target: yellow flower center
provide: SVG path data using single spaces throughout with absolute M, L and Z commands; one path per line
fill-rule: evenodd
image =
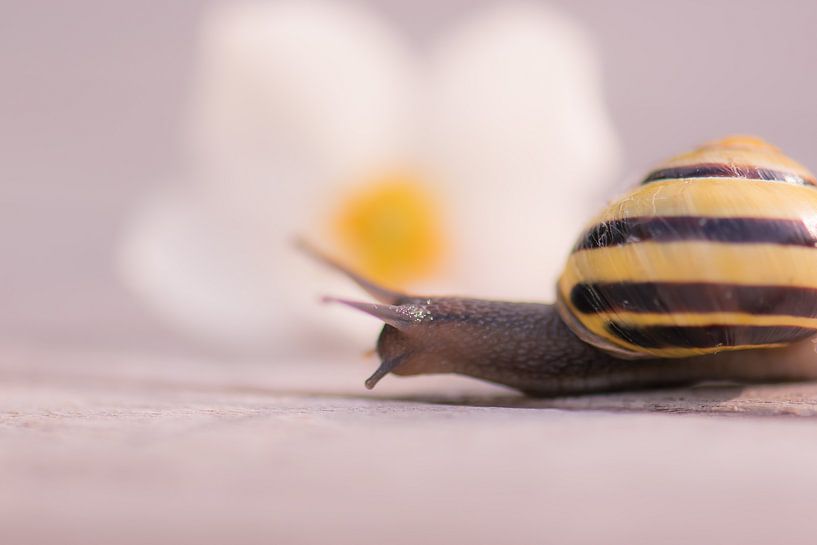
M 345 254 L 349 256 L 352 266 L 372 279 L 393 287 L 401 287 L 415 280 L 428 276 L 438 269 L 442 257 L 443 241 L 440 217 L 435 198 L 416 176 L 405 172 L 397 172 L 378 177 L 349 194 L 343 201 L 332 223 L 332 228 Z

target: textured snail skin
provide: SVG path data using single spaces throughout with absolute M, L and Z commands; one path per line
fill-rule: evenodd
M 729 352 L 689 358 L 622 360 L 581 341 L 564 323 L 554 305 L 531 303 L 516 303 L 447 297 L 437 299 L 403 298 L 399 305 L 420 318 L 385 326 L 378 340 L 377 351 L 386 370 L 398 375 L 412 375 L 433 373 L 455 373 L 512 387 L 532 396 L 551 396 L 686 385 L 707 381 L 768 382 L 817 378 L 817 355 L 811 342 L 800 342 L 785 348 Z M 390 362 L 400 362 L 391 369 Z

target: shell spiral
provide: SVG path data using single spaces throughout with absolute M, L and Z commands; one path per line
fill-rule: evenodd
M 583 231 L 573 249 L 558 283 L 559 306 L 563 319 L 583 340 L 622 357 L 684 357 L 730 350 L 776 347 L 817 335 L 817 182 L 808 170 L 761 139 L 735 135 L 671 159 L 648 174 L 641 184 L 603 210 Z

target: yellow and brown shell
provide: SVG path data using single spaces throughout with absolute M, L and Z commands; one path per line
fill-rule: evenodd
M 671 159 L 648 174 L 640 185 L 610 205 L 580 234 L 558 283 L 559 303 L 563 318 L 582 339 L 623 357 L 683 357 L 737 349 L 775 347 L 817 335 L 817 185 L 811 172 L 757 137 L 732 136 Z

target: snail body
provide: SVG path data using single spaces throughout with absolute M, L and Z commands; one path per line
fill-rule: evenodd
M 775 381 L 817 377 L 817 355 L 808 339 L 817 335 L 817 182 L 807 169 L 756 137 L 728 137 L 672 159 L 649 173 L 640 185 L 605 208 L 578 237 L 558 282 L 556 304 L 518 303 L 451 297 L 415 297 L 387 290 L 322 257 L 357 281 L 379 304 L 332 299 L 369 313 L 386 322 L 376 345 L 382 364 L 365 383 L 370 389 L 386 374 L 458 373 L 516 388 L 531 395 L 557 395 L 687 384 L 708 380 Z

